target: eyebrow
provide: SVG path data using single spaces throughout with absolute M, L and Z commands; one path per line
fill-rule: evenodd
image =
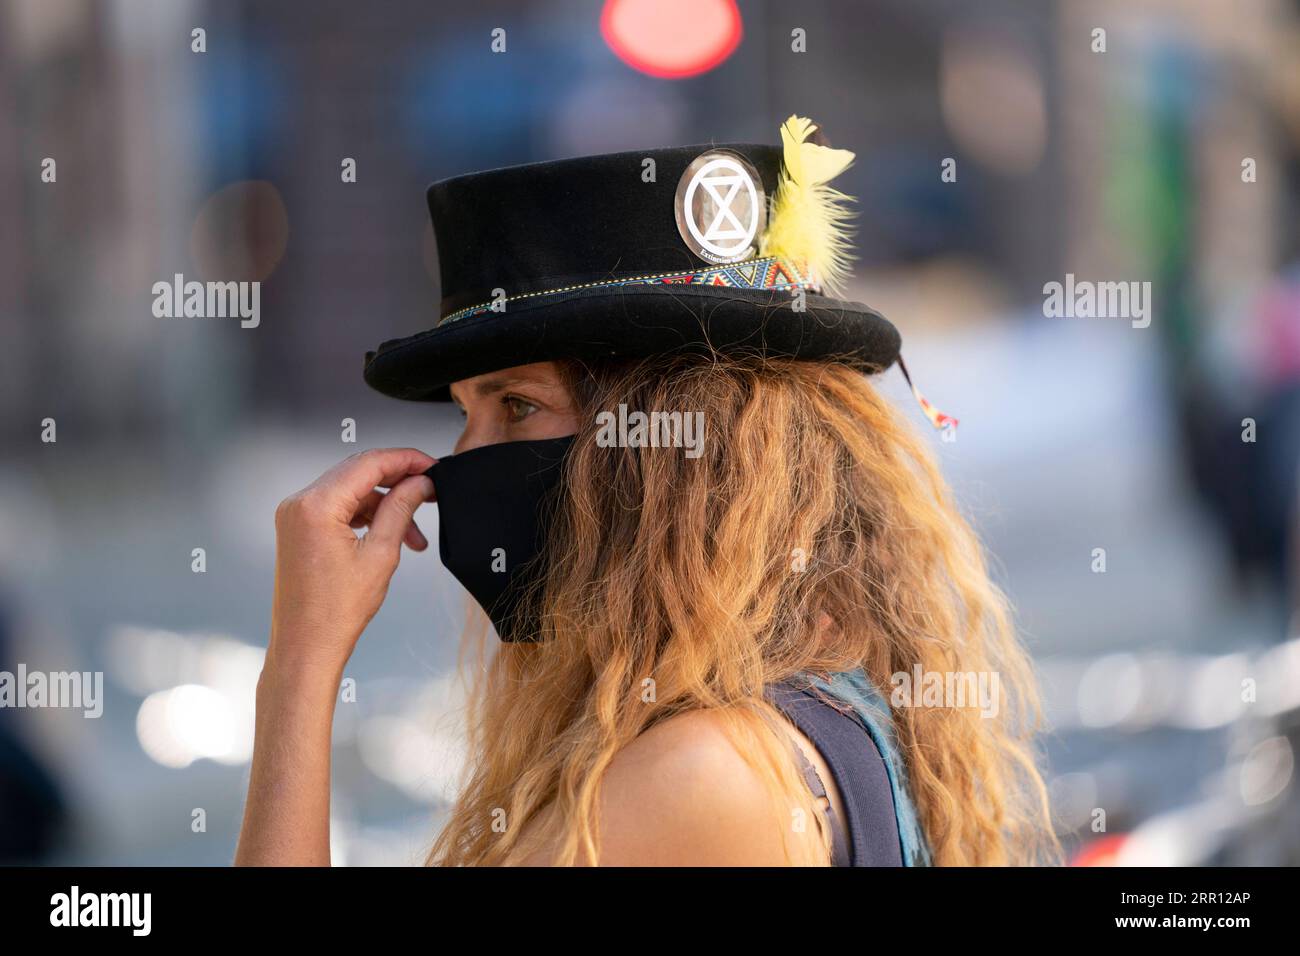
M 504 375 L 497 375 L 484 378 L 474 383 L 473 388 L 474 393 L 480 397 L 502 391 L 513 386 L 524 385 L 535 385 L 546 387 L 550 384 L 536 377 L 530 376 Z M 450 390 L 453 400 L 456 399 L 454 385 Z

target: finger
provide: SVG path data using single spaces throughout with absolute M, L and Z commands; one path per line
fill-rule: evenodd
M 374 490 L 366 496 L 358 506 L 356 512 L 349 523 L 352 528 L 357 529 L 364 527 L 372 520 L 375 512 L 385 493 L 378 490 Z
M 384 492 L 377 490 L 366 497 L 349 523 L 351 528 L 358 529 L 367 527 L 371 522 L 379 504 L 385 496 Z M 429 542 L 416 523 L 412 521 L 405 534 L 404 543 L 411 549 L 418 552 L 426 550 Z
M 413 523 L 415 510 L 423 503 L 431 499 L 433 494 L 432 481 L 425 475 L 415 475 L 397 483 L 380 503 L 372 520 L 366 540 L 383 551 L 396 552 Z
M 327 471 L 315 484 L 325 495 L 332 509 L 342 518 L 350 522 L 362 504 L 377 486 L 391 487 L 406 477 L 419 474 L 433 465 L 436 460 L 424 453 L 412 448 L 372 449 L 351 457 Z
M 404 543 L 412 550 L 417 552 L 421 552 L 427 549 L 429 544 L 427 538 L 413 519 L 407 529 L 404 539 Z

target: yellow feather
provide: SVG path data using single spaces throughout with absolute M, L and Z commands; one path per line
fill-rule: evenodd
M 802 264 L 827 292 L 839 292 L 848 276 L 851 253 L 849 223 L 852 214 L 847 204 L 854 199 L 826 184 L 849 167 L 855 157 L 852 151 L 825 147 L 806 141 L 817 128 L 808 118 L 792 116 L 782 125 L 783 168 L 769 212 L 768 226 L 760 244 L 760 255 L 786 257 Z

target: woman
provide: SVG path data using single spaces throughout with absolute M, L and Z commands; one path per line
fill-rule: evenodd
M 270 644 L 258 692 L 256 746 L 238 863 L 328 864 L 329 732 L 338 683 L 347 657 L 382 601 L 402 546 L 427 548 L 413 515 L 422 502 L 439 500 L 441 557 L 489 615 L 502 641 L 470 700 L 471 759 L 464 788 L 428 859 L 444 864 L 757 865 L 959 865 L 1038 861 L 1055 850 L 1031 744 L 1037 704 L 1027 661 L 1012 632 L 1007 606 L 926 450 L 866 377 L 897 360 L 898 332 L 873 310 L 822 295 L 844 275 L 843 197 L 825 185 L 852 156 L 811 142 L 812 124 L 793 117 L 782 127 L 783 151 L 761 146 L 697 147 L 538 164 L 450 179 L 429 189 L 445 293 L 436 329 L 384 344 L 367 358 L 366 381 L 395 398 L 455 401 L 466 420 L 454 454 L 439 461 L 411 448 L 354 455 L 277 511 L 277 577 Z M 910 693 L 913 675 L 992 677 L 994 706 Z M 934 423 L 948 421 L 920 399 Z

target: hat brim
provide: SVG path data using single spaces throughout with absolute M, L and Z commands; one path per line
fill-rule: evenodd
M 885 370 L 897 359 L 901 341 L 897 329 L 886 318 L 863 304 L 806 294 L 803 309 L 796 312 L 790 291 L 695 285 L 641 285 L 581 290 L 506 303 L 506 311 L 462 319 L 407 337 L 386 341 L 366 357 L 364 381 L 383 394 L 409 401 L 448 401 L 448 386 L 453 382 L 505 368 L 567 358 L 586 360 L 636 358 L 711 347 L 720 351 L 809 360 L 843 361 L 870 371 Z

